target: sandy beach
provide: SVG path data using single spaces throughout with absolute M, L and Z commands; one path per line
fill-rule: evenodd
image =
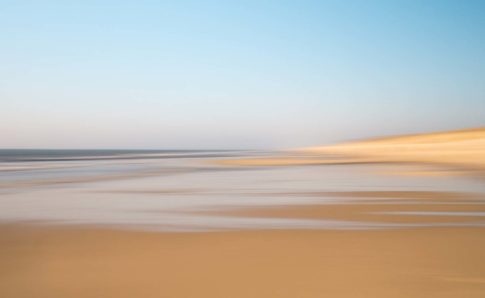
M 16 298 L 153 297 L 245 297 L 360 298 L 417 297 L 482 298 L 485 291 L 485 191 L 481 169 L 468 167 L 466 162 L 459 165 L 416 161 L 408 162 L 387 156 L 386 161 L 343 154 L 337 157 L 319 153 L 308 159 L 308 153 L 291 154 L 276 152 L 260 154 L 252 153 L 237 159 L 228 159 L 224 156 L 192 158 L 180 157 L 156 159 L 141 156 L 137 159 L 116 158 L 89 160 L 74 158 L 70 161 L 10 162 L 8 170 L 1 172 L 4 181 L 0 188 L 0 297 Z
M 46 1 L 3 1 L 0 10 L 0 188 L 0 298 L 485 298 L 485 1 L 396 0 L 390 1 L 133 1 Z
M 482 297 L 485 290 L 485 240 L 482 229 L 443 228 L 364 231 L 263 231 L 167 234 L 96 229 L 38 228 L 5 225 L 0 228 L 0 296 L 5 297 L 240 297 L 451 297 Z
M 98 226 L 71 226 L 44 223 L 4 224 L 0 226 L 0 297 L 75 297 L 300 297 L 334 297 L 338 298 L 379 297 L 482 297 L 485 290 L 485 240 L 483 227 L 473 227 L 477 223 L 481 223 L 485 212 L 483 195 L 452 192 L 388 191 L 367 192 L 299 193 L 284 194 L 297 197 L 306 196 L 329 196 L 355 199 L 355 201 L 321 205 L 253 207 L 221 212 L 226 216 L 249 218 L 328 219 L 385 224 L 384 228 L 368 229 L 281 229 L 275 230 L 253 229 L 231 231 L 164 233 L 125 229 L 115 229 Z M 392 212 L 421 211 L 429 212 L 423 215 L 400 215 Z M 439 212 L 449 213 L 439 216 Z

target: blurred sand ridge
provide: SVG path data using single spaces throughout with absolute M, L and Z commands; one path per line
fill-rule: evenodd
M 245 165 L 291 165 L 324 164 L 367 163 L 396 162 L 429 163 L 479 170 L 485 169 L 485 128 L 475 128 L 471 129 L 390 137 L 371 139 L 337 144 L 333 145 L 302 148 L 287 151 L 281 156 L 250 159 L 228 160 L 220 161 L 224 164 Z
M 299 151 L 309 153 L 315 153 L 338 154 L 378 161 L 389 162 L 426 162 L 444 164 L 458 165 L 483 168 L 485 165 L 485 128 L 478 128 L 473 129 L 412 135 L 374 139 L 340 144 L 329 146 L 305 148 Z

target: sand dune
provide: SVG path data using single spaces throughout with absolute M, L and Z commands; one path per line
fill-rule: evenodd
M 395 162 L 430 163 L 483 171 L 485 167 L 485 128 L 476 128 L 473 129 L 391 137 L 358 141 L 326 146 L 303 148 L 287 151 L 286 155 L 260 158 L 229 160 L 220 161 L 221 164 L 230 165 L 263 166 L 277 166 L 324 164 L 337 164 Z
M 361 158 L 368 160 L 388 162 L 425 162 L 473 167 L 485 168 L 485 128 L 413 135 L 384 138 L 367 140 L 334 145 L 330 146 L 306 148 L 299 150 L 301 152 L 319 154 L 337 154 L 351 156 L 358 159 Z

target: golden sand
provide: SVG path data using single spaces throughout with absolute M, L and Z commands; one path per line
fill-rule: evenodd
M 240 231 L 201 233 L 152 233 L 80 228 L 5 225 L 0 227 L 0 297 L 25 298 L 143 297 L 292 297 L 313 298 L 322 297 L 345 298 L 453 297 L 482 298 L 485 292 L 485 229 L 472 227 L 408 228 L 373 230 Z M 281 193 L 281 195 L 315 196 L 355 198 L 354 202 L 338 204 L 284 207 L 267 207 L 225 212 L 230 216 L 329 219 L 407 224 L 420 223 L 467 224 L 479 221 L 484 217 L 464 216 L 417 216 L 389 214 L 384 212 L 408 211 L 455 212 L 485 212 L 482 195 L 475 194 L 423 191 L 349 191 L 345 192 L 323 192 Z
M 199 233 L 157 233 L 111 230 L 96 228 L 40 227 L 13 225 L 0 225 L 0 298 L 75 298 L 182 297 L 239 298 L 243 297 L 314 298 L 326 297 L 337 298 L 430 298 L 485 298 L 485 229 L 471 226 L 477 222 L 483 222 L 483 215 L 462 215 L 484 213 L 483 196 L 475 194 L 428 191 L 364 191 L 279 193 L 279 194 L 286 195 L 352 198 L 352 202 L 343 200 L 343 204 L 305 206 L 256 208 L 224 212 L 230 216 L 325 219 L 402 224 L 408 228 L 372 230 L 318 230 L 242 231 Z M 230 160 L 219 163 L 235 165 L 291 165 L 413 162 L 445 165 L 451 169 L 460 168 L 460 175 L 472 170 L 482 172 L 485 165 L 484 151 L 485 129 L 373 140 L 319 148 L 304 149 L 290 155 L 271 158 Z M 445 215 L 403 215 L 395 212 L 441 212 Z M 442 225 L 442 227 L 411 228 L 416 223 Z M 445 227 L 447 224 L 462 224 L 468 227 Z M 460 216 L 451 216 L 450 212 L 459 212 Z
M 485 128 L 404 136 L 375 139 L 325 146 L 298 149 L 290 151 L 287 156 L 227 160 L 219 161 L 219 163 L 229 165 L 258 166 L 273 166 L 329 164 L 387 163 L 393 162 L 418 163 L 429 163 L 483 171 L 485 167 Z M 328 159 L 324 156 L 333 156 Z
M 38 228 L 11 226 L 2 226 L 0 230 L 0 297 L 18 298 L 97 297 L 103 298 L 144 297 L 253 297 L 296 297 L 371 298 L 450 297 L 482 298 L 485 292 L 485 240 L 483 229 L 466 228 L 363 231 L 264 231 L 166 234 L 59 228 Z
M 367 159 L 373 159 L 380 162 L 425 162 L 485 169 L 485 128 L 474 129 L 445 132 L 405 136 L 376 139 L 322 147 L 318 147 L 302 149 L 302 152 L 311 153 L 341 154 L 351 156 L 356 156 Z

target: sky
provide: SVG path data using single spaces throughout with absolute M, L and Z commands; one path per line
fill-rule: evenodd
M 0 0 L 0 148 L 239 149 L 282 148 L 316 145 L 370 137 L 485 126 L 485 1 L 416 1 L 410 0 L 300 1 L 177 1 L 121 0 L 45 1 Z

